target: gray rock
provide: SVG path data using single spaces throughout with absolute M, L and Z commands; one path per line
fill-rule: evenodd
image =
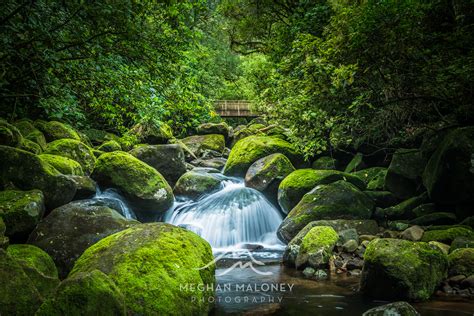
M 369 310 L 364 313 L 363 316 L 398 316 L 396 315 L 403 316 L 416 316 L 421 315 L 411 305 L 406 302 L 396 302 L 376 307 Z
M 424 232 L 424 230 L 419 226 L 415 225 L 408 228 L 401 233 L 401 238 L 407 240 L 415 241 L 419 241 L 422 239 Z
M 352 253 L 356 251 L 358 247 L 358 245 L 357 241 L 350 239 L 352 240 L 349 240 L 345 243 L 344 243 L 342 247 L 343 251 L 348 253 Z

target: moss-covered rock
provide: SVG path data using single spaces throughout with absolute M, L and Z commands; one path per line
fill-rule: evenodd
M 418 206 L 413 209 L 413 214 L 418 217 L 434 213 L 437 211 L 436 205 L 433 203 L 425 203 Z
M 58 268 L 60 276 L 64 278 L 72 268 L 75 262 L 88 247 L 105 237 L 138 224 L 138 222 L 133 220 L 128 220 L 109 207 L 102 205 L 100 201 L 90 200 L 75 201 L 55 209 L 39 223 L 29 237 L 28 242 L 44 250 L 52 257 Z
M 139 123 L 134 126 L 130 129 L 129 133 L 135 135 L 137 139 L 137 143 L 156 144 L 165 144 L 169 142 L 173 137 L 172 129 L 166 123 L 162 123 L 158 125 L 152 122 L 142 122 L 144 123 Z
M 209 173 L 191 170 L 182 175 L 177 182 L 174 188 L 174 194 L 177 195 L 193 199 L 197 199 L 206 194 L 211 193 L 217 190 L 221 187 L 221 175 L 214 173 Z
M 51 154 L 65 157 L 74 160 L 80 164 L 84 173 L 88 175 L 92 172 L 96 160 L 91 148 L 86 145 L 78 140 L 68 139 L 59 139 L 48 144 L 44 152 L 46 154 Z
M 364 312 L 362 316 L 386 316 L 391 315 L 396 316 L 394 315 L 407 316 L 418 316 L 420 315 L 415 308 L 406 302 L 395 302 L 375 307 Z
M 201 135 L 212 134 L 216 134 L 223 135 L 227 140 L 229 136 L 230 127 L 224 122 L 220 122 L 222 123 L 206 123 L 202 124 L 197 127 L 197 133 Z
M 17 188 L 24 190 L 38 189 L 42 191 L 45 197 L 45 201 L 46 207 L 51 209 L 58 206 L 70 202 L 76 191 L 75 183 L 33 154 L 22 150 L 6 146 L 0 146 L 0 157 L 2 157 L 2 164 L 0 164 L 0 183 L 4 185 L 10 182 L 14 184 Z
M 462 227 L 453 227 L 448 229 L 436 230 L 431 230 L 424 233 L 422 241 L 426 242 L 433 241 L 437 241 L 448 244 L 451 244 L 452 241 L 458 237 L 465 237 L 474 238 L 474 233 L 470 229 Z
M 406 199 L 418 193 L 422 190 L 421 177 L 426 164 L 426 160 L 423 156 L 421 151 L 417 149 L 398 149 L 394 154 L 385 178 L 385 188 L 396 196 L 401 199 Z
M 14 147 L 16 147 L 20 145 L 22 141 L 22 135 L 18 129 L 13 125 L 2 119 L 0 119 L 0 145 L 4 145 Z
M 303 196 L 315 187 L 319 185 L 329 184 L 341 180 L 345 180 L 357 186 L 361 189 L 365 188 L 364 182 L 356 176 L 338 171 L 334 170 L 299 169 L 294 171 L 285 178 L 280 184 L 278 190 L 278 201 L 281 208 L 284 213 L 287 213 L 293 209 L 300 201 Z
M 364 265 L 360 284 L 360 288 L 363 293 L 371 297 L 379 299 L 390 299 L 425 300 L 429 299 L 439 284 L 446 276 L 448 265 L 447 256 L 438 248 L 427 243 L 387 238 L 389 239 L 375 239 L 369 243 L 364 254 Z
M 33 125 L 33 121 L 32 121 L 28 119 L 20 119 L 22 120 L 15 121 L 13 124 L 20 132 L 23 136 L 27 135 L 37 130 L 37 128 Z
M 58 171 L 63 174 L 68 175 L 77 175 L 81 176 L 85 174 L 84 173 L 80 164 L 76 161 L 69 158 L 57 155 L 47 154 L 42 154 L 38 156 L 38 157 L 45 162 L 53 167 Z
M 15 244 L 9 246 L 7 249 L 7 254 L 21 265 L 24 271 L 28 276 L 43 298 L 49 297 L 54 291 L 59 283 L 58 274 L 56 267 L 51 257 L 45 252 L 39 248 L 32 245 L 22 244 Z
M 290 160 L 285 155 L 278 153 L 276 153 L 262 158 L 253 163 L 249 168 L 245 176 L 245 183 L 247 187 L 253 188 L 261 192 L 273 203 L 278 206 L 278 188 L 282 180 L 295 170 Z
M 372 210 L 374 206 L 374 202 L 354 185 L 345 181 L 338 181 L 331 184 L 318 186 L 303 196 L 302 200 L 294 207 L 280 226 L 278 230 L 278 236 L 285 241 L 289 241 L 304 227 L 311 221 L 327 219 L 369 219 L 372 214 Z
M 470 203 L 474 202 L 474 176 L 472 159 L 474 152 L 474 127 L 466 127 L 457 129 L 449 133 L 444 139 L 429 160 L 423 174 L 423 182 L 428 191 L 430 198 L 435 202 L 442 204 L 455 204 Z
M 354 172 L 359 171 L 363 169 L 365 169 L 366 165 L 363 160 L 363 154 L 361 153 L 357 153 L 350 162 L 349 162 L 344 171 L 348 173 L 350 172 Z
M 25 136 L 24 135 L 24 139 L 27 139 L 39 145 L 43 151 L 46 148 L 47 144 L 44 134 L 39 130 L 35 130 L 33 131 Z
M 37 190 L 26 191 L 10 190 L 5 191 L 0 191 L 0 217 L 2 217 L 6 225 L 6 234 L 10 239 L 21 240 L 25 239 L 34 228 L 44 214 L 44 197 L 41 191 Z
M 315 268 L 324 268 L 328 267 L 330 257 L 335 246 L 339 238 L 339 236 L 333 228 L 328 226 L 315 226 L 309 230 L 307 234 L 303 237 L 300 246 L 295 262 L 296 268 L 304 268 L 308 266 Z
M 35 125 L 38 129 L 42 131 L 47 141 L 48 142 L 52 142 L 56 140 L 63 139 L 71 139 L 75 140 L 80 141 L 80 136 L 70 125 L 56 121 L 51 121 L 46 123 L 36 124 Z
M 373 168 L 364 169 L 353 173 L 362 179 L 365 183 L 367 187 L 367 190 L 383 190 L 384 188 L 385 178 L 387 173 L 387 169 L 382 167 L 371 167 Z
M 411 224 L 416 225 L 426 226 L 433 225 L 449 225 L 457 223 L 457 218 L 455 214 L 446 212 L 436 212 L 429 214 L 423 215 L 414 219 L 410 221 Z
M 183 149 L 177 144 L 169 144 L 165 145 L 145 145 L 136 147 L 129 152 L 132 155 L 156 169 L 167 180 L 169 184 L 173 186 L 177 181 L 186 171 L 185 155 Z
M 9 256 L 5 250 L 0 249 L 0 282 L 1 286 L 0 295 L 0 314 L 5 315 L 33 315 L 42 303 L 42 298 L 32 281 L 24 271 L 21 265 L 14 259 Z
M 30 152 L 34 154 L 39 154 L 43 151 L 40 145 L 28 139 L 24 138 L 21 141 L 21 142 L 17 147 L 23 150 Z
M 399 201 L 391 192 L 387 191 L 363 191 L 366 195 L 370 197 L 375 203 L 376 207 L 383 208 L 387 208 L 396 205 Z
M 318 170 L 334 170 L 338 168 L 336 168 L 337 162 L 337 160 L 331 157 L 327 156 L 323 156 L 316 159 L 312 164 L 312 168 Z
M 458 237 L 453 240 L 449 249 L 449 252 L 452 252 L 457 249 L 464 248 L 474 248 L 474 237 Z
M 77 176 L 73 175 L 68 177 L 70 179 L 75 183 L 76 187 L 76 193 L 73 198 L 73 200 L 78 200 L 91 198 L 92 196 L 96 194 L 98 186 L 94 180 L 87 176 Z
M 106 152 L 120 151 L 122 150 L 121 146 L 117 141 L 113 140 L 110 140 L 103 143 L 97 148 L 99 151 Z
M 238 141 L 232 149 L 224 169 L 225 175 L 239 176 L 243 177 L 252 164 L 259 159 L 274 153 L 282 153 L 292 161 L 293 165 L 297 165 L 301 158 L 291 144 L 279 138 L 267 136 L 251 136 Z
M 120 137 L 112 133 L 102 130 L 92 128 L 90 129 L 84 130 L 82 131 L 88 138 L 92 144 L 96 146 L 101 144 L 110 140 L 114 140 L 117 141 Z
M 153 221 L 161 214 L 165 212 L 172 206 L 174 199 L 173 193 L 171 188 L 162 175 L 152 167 L 141 161 L 128 153 L 117 151 L 118 152 L 105 153 L 101 155 L 97 161 L 92 177 L 101 185 L 105 187 L 113 187 L 118 189 L 125 194 L 127 198 L 131 203 L 135 213 L 140 221 Z
M 459 275 L 463 275 L 467 276 L 474 275 L 474 248 L 461 248 L 455 250 L 449 254 L 448 258 L 449 262 L 449 276 Z
M 379 219 L 391 220 L 408 219 L 415 217 L 413 210 L 420 205 L 426 202 L 428 198 L 426 193 L 419 196 L 413 197 L 406 200 L 398 204 L 388 208 L 384 209 L 377 209 L 375 213 L 375 217 Z
M 126 306 L 130 314 L 183 315 L 198 315 L 207 314 L 211 308 L 209 300 L 214 294 L 213 286 L 215 282 L 212 250 L 208 243 L 196 234 L 176 226 L 162 223 L 151 223 L 138 225 L 103 239 L 85 251 L 76 263 L 69 277 L 74 277 L 82 272 L 90 272 L 97 269 L 107 274 L 124 294 Z M 198 289 L 204 287 L 203 292 Z
M 212 150 L 217 152 L 222 153 L 225 147 L 225 140 L 223 135 L 215 134 L 208 134 L 206 135 L 196 135 L 188 137 L 181 139 L 181 142 L 197 157 L 201 156 L 206 150 Z
M 111 279 L 105 274 L 97 269 L 92 271 L 83 273 L 78 273 L 74 276 L 67 279 L 62 282 L 57 289 L 53 298 L 45 301 L 35 315 L 40 316 L 83 315 L 85 316 L 106 315 L 104 316 L 126 315 L 125 298 L 121 292 Z

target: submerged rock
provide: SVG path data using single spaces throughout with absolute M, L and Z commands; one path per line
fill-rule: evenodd
M 44 152 L 45 154 L 49 154 L 61 156 L 72 159 L 80 164 L 85 174 L 88 175 L 92 172 L 96 160 L 94 155 L 92 149 L 85 144 L 80 141 L 71 139 L 59 139 L 48 144 Z
M 126 219 L 114 210 L 93 200 L 74 201 L 73 202 L 55 209 L 39 223 L 28 239 L 28 243 L 32 244 L 44 250 L 52 257 L 58 268 L 60 276 L 64 278 L 72 268 L 75 262 L 87 248 L 105 237 L 138 224 L 137 221 Z
M 297 233 L 311 221 L 326 219 L 369 219 L 372 215 L 372 210 L 374 206 L 373 201 L 352 184 L 345 181 L 338 181 L 331 184 L 318 186 L 308 193 L 304 195 L 302 199 L 293 209 L 279 227 L 278 231 L 278 235 L 282 240 L 287 241 L 291 240 Z
M 80 273 L 90 272 L 95 270 L 99 270 L 108 275 L 124 295 L 126 308 L 130 314 L 166 314 L 170 315 L 181 314 L 207 314 L 211 308 L 210 300 L 214 295 L 213 284 L 215 284 L 213 256 L 211 248 L 206 241 L 194 233 L 172 225 L 161 223 L 151 223 L 138 225 L 103 239 L 88 249 L 79 259 L 71 272 L 70 277 L 75 277 Z M 204 286 L 201 292 L 196 286 L 200 284 Z
M 92 177 L 101 185 L 105 187 L 113 187 L 119 189 L 126 197 L 129 200 L 134 211 L 140 221 L 153 221 L 171 207 L 174 200 L 172 189 L 161 174 L 152 167 L 127 153 L 116 151 L 118 152 L 105 153 L 101 155 L 97 161 Z
M 447 256 L 438 248 L 423 242 L 413 242 L 404 240 L 387 238 L 389 239 L 376 239 L 370 242 L 364 254 L 364 264 L 360 286 L 361 291 L 368 296 L 379 299 L 396 299 L 417 300 L 428 300 L 434 292 L 436 288 L 446 276 L 448 265 Z
M 396 316 L 396 315 L 405 316 L 418 316 L 420 315 L 415 308 L 406 302 L 400 301 L 402 302 L 397 302 L 391 303 L 376 307 L 364 312 L 362 316 L 387 316 L 391 315 Z

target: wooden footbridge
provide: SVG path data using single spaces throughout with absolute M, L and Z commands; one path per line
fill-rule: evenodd
M 246 100 L 216 100 L 214 104 L 216 112 L 222 117 L 256 117 L 260 115 L 251 109 L 251 102 Z

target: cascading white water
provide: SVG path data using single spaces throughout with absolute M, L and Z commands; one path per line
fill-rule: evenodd
M 222 182 L 222 190 L 212 193 L 195 202 L 178 204 L 167 216 L 166 221 L 172 224 L 182 226 L 198 234 L 209 242 L 215 251 L 235 249 L 244 244 L 260 244 L 266 248 L 270 248 L 281 245 L 276 236 L 276 232 L 282 220 L 280 213 L 259 191 L 246 187 L 241 179 L 228 178 Z
M 136 219 L 136 217 L 132 210 L 125 201 L 125 200 L 115 189 L 109 188 L 102 192 L 98 187 L 96 193 L 92 199 L 103 201 L 106 204 L 110 205 L 114 209 L 120 213 L 127 219 Z

